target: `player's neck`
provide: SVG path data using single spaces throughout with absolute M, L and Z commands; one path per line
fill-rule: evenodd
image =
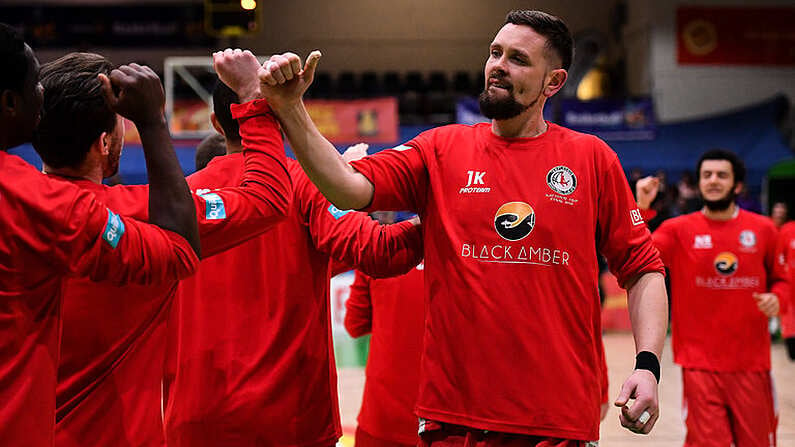
M 733 201 L 728 208 L 724 210 L 711 210 L 705 206 L 701 210 L 705 217 L 711 220 L 722 221 L 727 221 L 732 219 L 737 216 L 739 212 L 739 208 Z
M 226 154 L 229 155 L 236 153 L 240 153 L 244 151 L 243 150 L 242 142 L 239 143 L 231 142 L 228 139 L 226 142 Z
M 501 120 L 492 120 L 492 132 L 496 135 L 507 138 L 527 138 L 536 137 L 544 133 L 548 130 L 548 125 L 544 119 L 540 110 L 534 111 L 529 110 L 511 119 Z
M 103 178 L 102 167 L 100 166 L 91 167 L 85 165 L 78 168 L 72 168 L 68 167 L 62 168 L 54 168 L 44 164 L 43 168 L 43 172 L 49 175 L 55 175 L 74 180 L 76 179 L 87 180 L 98 184 L 102 183 Z

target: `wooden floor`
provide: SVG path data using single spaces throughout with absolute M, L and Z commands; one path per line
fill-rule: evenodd
M 651 434 L 647 436 L 635 435 L 622 428 L 618 421 L 618 410 L 612 407 L 601 427 L 600 447 L 644 446 L 665 447 L 682 446 L 685 431 L 681 416 L 681 372 L 679 367 L 671 362 L 670 337 L 666 343 L 662 364 L 660 392 L 661 416 Z M 795 363 L 788 359 L 784 346 L 780 344 L 774 344 L 772 351 L 773 374 L 777 393 L 779 414 L 778 447 L 795 447 Z M 610 380 L 610 395 L 612 400 L 618 395 L 619 387 L 634 364 L 634 344 L 630 333 L 605 334 L 605 343 Z M 363 368 L 342 368 L 339 372 L 341 412 L 346 434 L 341 443 L 347 447 L 352 446 L 351 436 L 356 425 L 356 416 L 359 409 L 364 379 Z

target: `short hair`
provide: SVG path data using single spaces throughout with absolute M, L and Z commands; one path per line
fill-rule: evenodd
M 506 24 L 523 25 L 531 27 L 535 32 L 547 39 L 545 47 L 547 51 L 553 51 L 561 60 L 561 68 L 569 71 L 574 55 L 574 40 L 568 28 L 563 20 L 558 17 L 540 11 L 530 10 L 513 10 L 507 14 L 504 25 Z
M 721 160 L 728 161 L 731 162 L 735 183 L 745 182 L 746 170 L 744 162 L 732 151 L 724 149 L 717 148 L 709 150 L 702 154 L 697 163 L 696 170 L 697 176 L 700 180 L 700 169 L 704 160 Z
M 238 144 L 242 139 L 240 135 L 239 124 L 232 116 L 230 108 L 232 104 L 240 104 L 239 96 L 228 86 L 219 80 L 216 84 L 213 93 L 213 110 L 227 140 Z
M 226 141 L 224 136 L 218 133 L 213 133 L 202 140 L 196 148 L 195 159 L 195 167 L 197 172 L 205 168 L 210 161 L 217 156 L 221 156 L 226 154 Z
M 22 92 L 27 75 L 28 77 L 29 63 L 25 49 L 26 46 L 22 35 L 9 25 L 0 22 L 0 57 L 3 67 L 0 71 L 0 92 L 7 90 L 12 90 L 18 92 Z
M 113 132 L 117 123 L 117 116 L 105 101 L 98 74 L 108 75 L 114 67 L 106 57 L 92 53 L 71 53 L 43 66 L 41 72 L 41 82 L 44 88 L 44 98 L 41 120 L 33 139 L 34 147 L 45 163 L 53 168 L 76 167 L 84 162 L 91 146 L 103 132 Z

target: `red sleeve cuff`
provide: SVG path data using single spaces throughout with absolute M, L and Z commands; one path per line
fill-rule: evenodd
M 646 223 L 653 219 L 657 216 L 657 214 L 656 210 L 650 208 L 648 209 L 640 209 L 641 216 Z
M 266 99 L 256 99 L 242 104 L 232 104 L 230 108 L 232 116 L 235 119 L 247 118 L 249 117 L 271 113 L 273 113 Z

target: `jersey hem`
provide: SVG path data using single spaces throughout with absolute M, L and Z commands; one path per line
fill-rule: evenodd
M 507 422 L 503 422 L 467 416 L 417 406 L 417 414 L 422 418 L 435 421 L 463 426 L 483 430 L 488 430 L 506 433 L 536 436 L 550 437 L 587 442 L 599 440 L 598 433 L 587 433 L 582 431 L 562 429 L 557 427 L 534 426 Z

